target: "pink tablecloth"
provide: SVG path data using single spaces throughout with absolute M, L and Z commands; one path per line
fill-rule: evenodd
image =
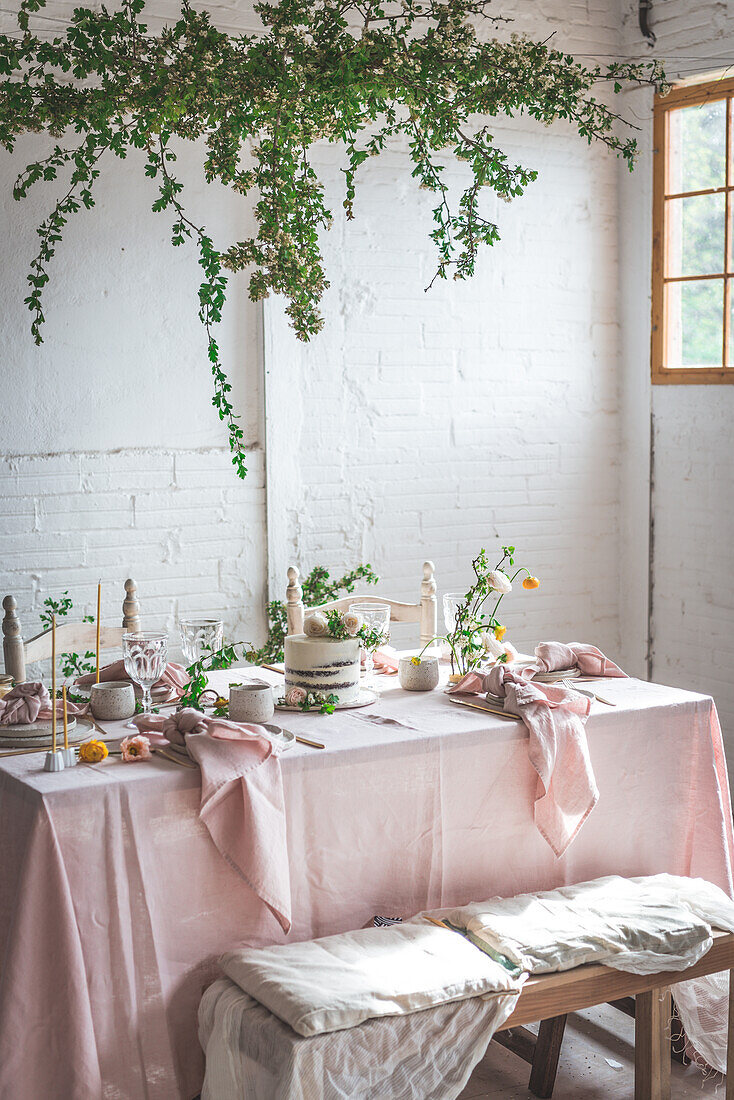
M 733 895 L 731 814 L 720 730 L 709 698 L 632 680 L 605 681 L 603 694 L 619 702 L 614 709 L 595 704 L 586 729 L 601 799 L 564 857 L 558 861 L 534 826 L 532 807 L 537 778 L 528 761 L 526 727 L 458 706 L 438 691 L 427 697 L 403 692 L 391 678 L 378 705 L 330 717 L 284 715 L 284 725 L 327 743 L 325 752 L 298 745 L 283 756 L 294 923 L 290 939 L 322 935 L 363 925 L 374 913 L 397 914 L 588 879 L 601 874 L 643 875 L 661 871 L 706 877 Z M 285 937 L 275 919 L 225 864 L 198 818 L 199 774 L 160 759 L 125 766 L 114 759 L 51 776 L 40 771 L 40 756 L 0 760 L 0 958 L 0 1096 L 16 1099 L 117 1100 L 191 1100 L 202 1083 L 203 1058 L 196 1038 L 196 1008 L 203 989 L 216 973 L 216 956 L 238 945 L 282 942 Z M 234 678 L 223 672 L 220 687 Z

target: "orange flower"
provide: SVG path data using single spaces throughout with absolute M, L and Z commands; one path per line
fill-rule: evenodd
M 80 762 L 92 764 L 99 763 L 108 756 L 108 749 L 105 743 L 99 740 L 92 740 L 82 744 L 79 748 L 78 756 Z
M 498 641 L 502 641 L 507 630 L 507 626 L 497 626 L 494 630 L 495 637 Z
M 540 583 L 539 579 L 533 576 L 529 576 L 524 578 L 522 583 L 524 588 L 529 590 L 538 588 Z

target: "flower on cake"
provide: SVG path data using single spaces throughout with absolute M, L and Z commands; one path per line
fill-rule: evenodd
M 329 624 L 325 615 L 317 611 L 308 613 L 304 620 L 304 632 L 307 636 L 316 638 L 327 635 L 329 631 Z
M 138 735 L 127 737 L 122 740 L 121 745 L 122 758 L 123 762 L 134 762 L 151 758 L 150 740 L 145 736 L 139 733 Z
M 509 594 L 512 590 L 512 585 L 510 580 L 504 572 L 498 569 L 488 571 L 487 578 L 489 586 L 492 590 L 499 592 L 503 594 Z
M 301 687 L 297 686 L 293 686 L 286 692 L 284 699 L 286 705 L 292 707 L 299 707 L 306 701 L 307 692 Z
M 349 635 L 354 638 L 357 635 L 363 624 L 363 619 L 362 615 L 354 611 L 348 611 L 342 615 L 342 620 Z

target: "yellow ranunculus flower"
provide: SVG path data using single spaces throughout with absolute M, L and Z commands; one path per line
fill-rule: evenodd
M 522 584 L 525 589 L 538 589 L 540 582 L 538 578 L 533 576 L 528 576 L 523 580 Z
M 419 666 L 421 663 L 421 658 L 417 656 L 415 656 L 411 658 L 411 664 L 415 666 Z
M 82 744 L 79 748 L 79 761 L 85 763 L 98 763 L 105 759 L 108 755 L 108 748 L 104 742 L 97 740 L 93 740 Z
M 495 637 L 498 641 L 502 641 L 507 630 L 507 626 L 497 626 L 494 630 Z

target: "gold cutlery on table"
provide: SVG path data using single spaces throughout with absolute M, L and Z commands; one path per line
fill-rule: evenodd
M 502 710 L 484 705 L 478 702 L 473 702 L 466 699 L 459 698 L 455 695 L 448 695 L 450 701 L 456 704 L 466 706 L 483 712 L 492 714 L 499 717 L 514 722 L 523 720 Z
M 175 763 L 185 767 L 197 769 L 198 765 L 192 761 L 185 759 L 177 754 L 167 751 L 163 746 L 153 746 L 153 752 Z
M 319 749 L 325 749 L 326 746 L 322 743 L 302 737 L 298 735 L 294 735 L 297 742 L 303 744 Z
M 616 703 L 591 691 L 583 689 L 577 686 L 577 683 L 573 681 L 562 680 L 561 683 L 564 687 L 577 692 L 585 696 L 596 700 L 609 706 L 616 706 Z

